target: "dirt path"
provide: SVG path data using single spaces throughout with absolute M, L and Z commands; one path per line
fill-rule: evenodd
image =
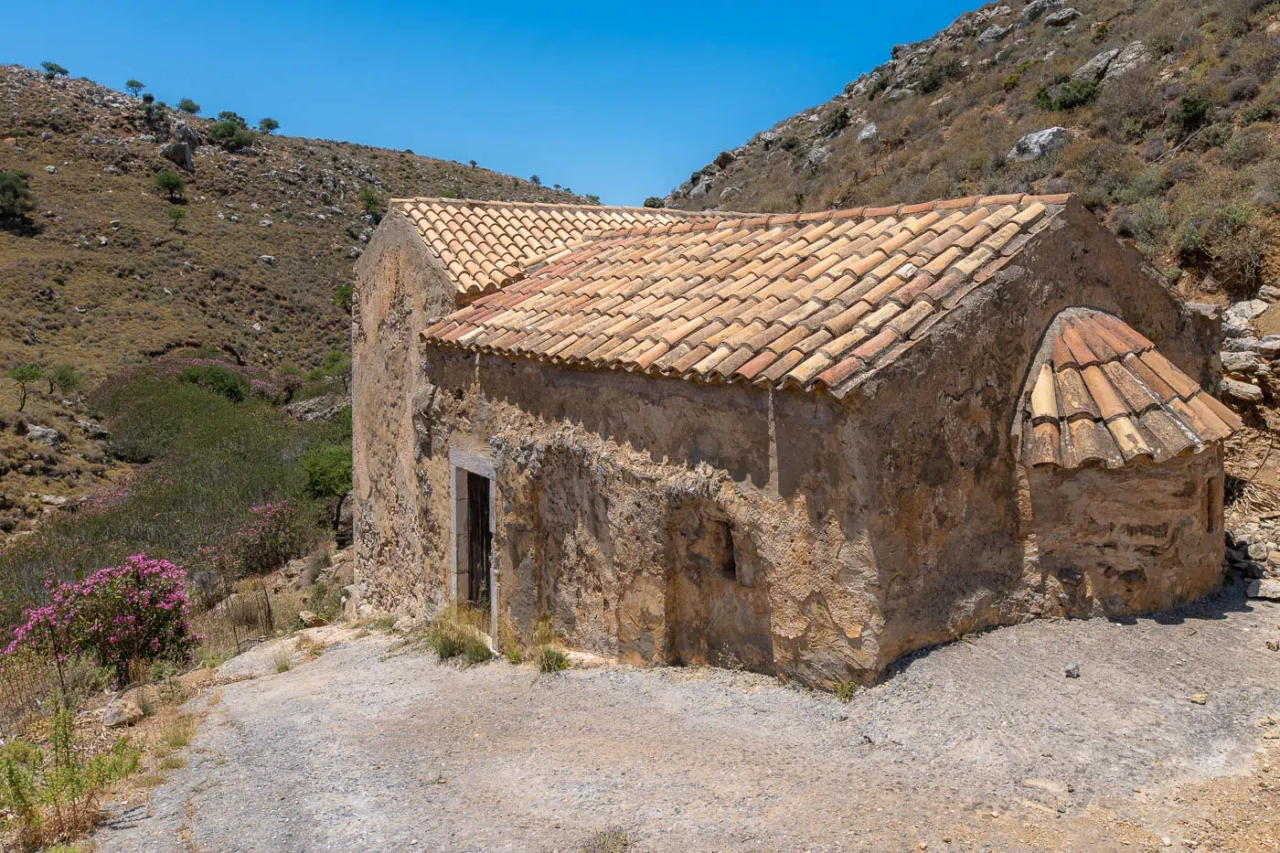
M 1280 605 L 1245 601 L 1237 592 L 1177 613 L 1118 625 L 1104 621 L 1042 623 L 1001 630 L 920 655 L 885 685 L 861 692 L 849 704 L 754 676 L 709 670 L 581 669 L 550 677 L 500 661 L 468 669 L 438 665 L 430 654 L 381 634 L 337 643 L 316 660 L 286 672 L 230 684 L 194 703 L 209 715 L 189 751 L 189 764 L 151 792 L 150 803 L 123 814 L 95 837 L 101 851 L 574 851 L 605 827 L 624 827 L 640 850 L 1005 850 L 1278 849 L 1280 837 L 1280 767 L 1259 720 L 1280 712 L 1280 654 L 1266 650 L 1266 640 L 1280 640 Z M 268 651 L 231 663 L 229 671 L 264 670 Z M 1079 663 L 1079 679 L 1063 677 L 1068 663 Z

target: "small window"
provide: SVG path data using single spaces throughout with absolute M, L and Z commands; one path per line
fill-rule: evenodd
M 1205 504 L 1206 508 L 1206 532 L 1210 534 L 1218 532 L 1218 520 L 1223 513 L 1222 496 L 1222 486 L 1217 477 L 1209 479 L 1206 484 Z
M 716 564 L 720 575 L 726 579 L 737 582 L 738 578 L 734 541 L 731 525 L 727 522 L 721 521 L 712 521 L 712 539 Z

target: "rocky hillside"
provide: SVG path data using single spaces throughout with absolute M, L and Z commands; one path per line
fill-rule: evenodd
M 717 157 L 666 198 L 671 206 L 754 211 L 811 210 L 1010 192 L 1075 192 L 1120 235 L 1132 241 L 1185 293 L 1222 302 L 1249 297 L 1280 276 L 1277 217 L 1280 212 L 1280 4 L 1263 0 L 1016 0 L 968 12 L 930 40 L 893 47 L 890 60 L 850 83 L 830 102 L 802 111 Z
M 7 305 L 0 315 L 0 370 L 18 363 L 72 364 L 90 379 L 188 343 L 223 349 L 254 365 L 312 367 L 326 352 L 347 346 L 349 317 L 336 299 L 389 197 L 424 195 L 514 200 L 579 201 L 583 198 L 468 165 L 354 144 L 259 134 L 248 147 L 232 151 L 237 142 L 215 144 L 214 122 L 88 82 L 11 66 L 0 68 L 0 171 L 27 171 L 35 206 L 24 223 L 6 222 L 0 232 L 0 291 Z M 173 199 L 153 181 L 164 170 L 180 173 L 186 185 Z

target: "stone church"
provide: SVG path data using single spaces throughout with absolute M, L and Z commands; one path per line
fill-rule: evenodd
M 1009 195 L 805 214 L 767 215 L 426 199 L 395 201 L 360 262 L 353 334 L 357 578 L 363 600 L 389 612 L 427 618 L 451 600 L 470 600 L 495 626 L 506 619 L 525 632 L 544 616 L 569 646 L 638 663 L 740 666 L 812 684 L 875 679 L 895 658 L 972 630 L 1045 616 L 1123 615 L 1166 608 L 1196 598 L 1220 583 L 1223 552 L 1223 441 L 1240 423 L 1214 396 L 1219 325 L 1214 311 L 1185 303 L 1072 197 Z

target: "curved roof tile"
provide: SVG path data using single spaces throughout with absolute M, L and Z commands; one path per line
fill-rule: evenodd
M 842 398 L 872 372 L 895 359 L 934 324 L 1006 265 L 1025 243 L 1063 209 L 1069 197 L 1013 195 L 943 201 L 919 205 L 717 220 L 632 223 L 547 259 L 518 280 L 449 315 L 422 332 L 428 342 L 583 367 L 646 372 L 704 382 L 743 382 L 780 388 L 825 389 Z
M 438 198 L 392 199 L 389 207 L 406 215 L 432 252 L 446 265 L 460 293 L 472 295 L 498 288 L 520 277 L 529 265 L 561 257 L 594 233 L 638 226 L 677 222 L 692 218 L 704 218 L 721 214 L 694 213 L 677 210 L 540 203 L 458 200 Z
M 1033 379 L 1023 401 L 1022 460 L 1032 466 L 1047 465 L 1070 469 L 1093 463 L 1116 469 L 1141 456 L 1160 463 L 1190 448 L 1197 452 L 1206 445 L 1224 439 L 1243 425 L 1238 417 L 1159 353 L 1152 342 L 1114 316 L 1090 309 L 1070 309 L 1055 320 L 1042 344 Z

